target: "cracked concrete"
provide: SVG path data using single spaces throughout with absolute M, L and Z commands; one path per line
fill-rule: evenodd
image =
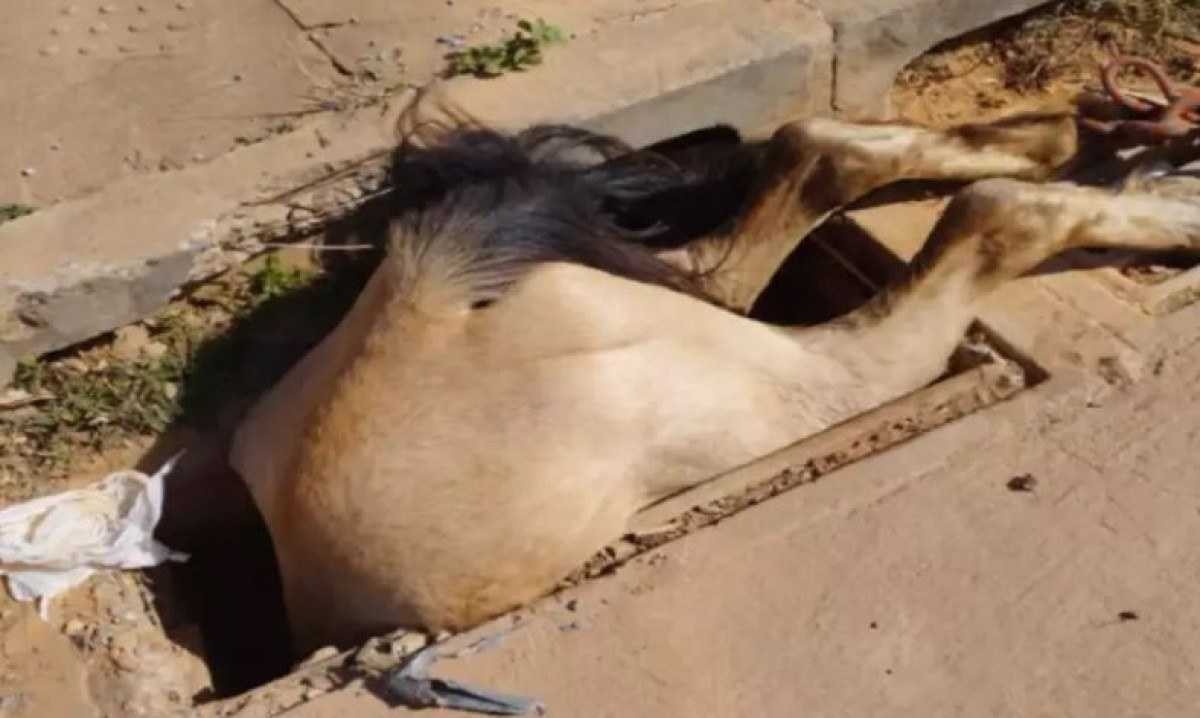
M 131 175 L 157 175 L 220 156 L 243 142 L 263 137 L 290 112 L 302 109 L 314 86 L 327 84 L 335 77 L 329 64 L 279 8 L 268 0 L 229 3 L 150 0 L 135 4 L 77 0 L 68 3 L 19 0 L 5 12 L 21 21 L 0 25 L 0 46 L 5 48 L 5 81 L 0 87 L 0 104 L 10 109 L 0 126 L 0 138 L 7 150 L 0 158 L 0 202 L 22 202 L 40 207 L 95 191 L 109 183 Z

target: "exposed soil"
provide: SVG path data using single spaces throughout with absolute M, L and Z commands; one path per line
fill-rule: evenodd
M 1082 91 L 1099 89 L 1098 68 L 1115 54 L 1133 54 L 1156 59 L 1177 82 L 1196 81 L 1200 51 L 1200 14 L 1193 3 L 1143 0 L 1100 0 L 1089 2 L 1065 2 L 947 42 L 921 56 L 902 71 L 892 91 L 892 102 L 898 114 L 907 120 L 935 126 L 990 119 L 1016 112 L 1067 109 Z M 1153 92 L 1153 85 L 1131 73 L 1123 78 L 1131 89 Z
M 373 252 L 340 254 L 324 265 L 295 250 L 264 259 L 188 291 L 157 316 L 82 347 L 22 368 L 15 390 L 0 395 L 0 505 L 90 482 L 108 471 L 140 463 L 149 469 L 175 441 L 169 432 L 218 432 L 237 410 L 331 328 L 359 287 Z M 190 568 L 98 577 L 56 605 L 47 626 L 28 608 L 0 595 L 0 716 L 75 716 L 92 709 L 112 716 L 185 714 L 193 703 L 237 693 L 279 675 L 290 666 L 268 650 L 237 665 L 237 658 L 278 629 L 278 590 L 259 569 L 271 560 L 269 541 L 252 517 L 223 541 L 200 547 Z M 904 118 L 936 125 L 988 118 L 1018 110 L 1063 105 L 1095 80 L 1095 64 L 1113 43 L 1124 47 L 1152 38 L 1172 57 L 1192 47 L 1175 19 L 1158 35 L 1153 23 L 1132 26 L 1106 10 L 1097 16 L 1069 9 L 1050 11 L 934 50 L 905 70 L 894 91 L 894 103 Z M 932 405 L 913 404 L 911 414 L 847 439 L 844 447 L 812 457 L 809 463 L 682 514 L 661 532 L 631 536 L 583 568 L 575 580 L 607 571 L 634 555 L 818 477 L 835 468 L 1008 397 L 1039 377 L 979 328 L 982 348 L 961 353 L 952 375 L 979 374 L 978 383 L 964 384 Z M 800 248 L 755 310 L 763 320 L 816 323 L 853 308 L 903 266 L 903 253 L 883 248 L 852 221 L 836 218 Z M 1125 270 L 1136 281 L 1159 282 L 1183 268 L 1164 264 Z M 287 698 L 293 703 L 329 686 L 309 681 Z M 1177 59 L 1170 64 L 1177 77 L 1191 77 L 1192 65 Z M 224 703 L 220 714 L 235 714 L 242 704 Z M 980 372 L 981 364 L 1001 371 Z

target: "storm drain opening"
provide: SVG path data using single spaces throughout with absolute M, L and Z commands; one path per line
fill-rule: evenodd
M 197 705 L 241 694 L 290 673 L 294 664 L 281 583 L 272 543 L 264 521 L 252 505 L 241 520 L 209 531 L 201 543 L 190 546 L 188 562 L 157 567 L 148 574 L 166 636 L 198 656 L 208 669 L 212 688 L 192 698 Z

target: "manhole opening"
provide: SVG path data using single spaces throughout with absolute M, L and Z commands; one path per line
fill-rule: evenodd
M 193 697 L 199 703 L 233 697 L 287 675 L 295 667 L 281 587 L 269 532 L 239 478 L 225 470 L 226 475 L 213 476 L 210 467 L 181 467 L 173 478 L 160 538 L 192 555 L 187 563 L 163 566 L 148 572 L 163 627 L 169 638 L 205 660 L 213 685 L 211 693 Z M 903 273 L 905 264 L 852 222 L 834 218 L 808 237 L 787 261 L 752 313 L 763 321 L 814 325 L 850 311 L 869 299 L 879 286 Z M 219 506 L 220 517 L 204 521 L 204 530 L 194 530 L 196 506 Z M 192 529 L 177 532 L 172 523 L 191 524 Z
M 853 222 L 840 215 L 834 215 L 804 239 L 784 263 L 750 312 L 750 317 L 775 324 L 798 325 L 814 325 L 826 322 L 856 309 L 872 298 L 880 288 L 902 277 L 906 270 L 906 263 Z
M 147 572 L 158 612 L 166 636 L 202 659 L 208 669 L 213 690 L 193 697 L 197 704 L 241 694 L 291 672 L 294 659 L 279 573 L 270 534 L 241 479 L 227 470 L 218 475 L 202 470 L 181 472 L 171 478 L 159 538 L 191 555 L 187 562 L 166 564 Z M 180 526 L 189 510 L 185 504 L 199 485 L 211 493 L 210 500 L 200 505 L 216 506 L 219 513 L 198 530 Z

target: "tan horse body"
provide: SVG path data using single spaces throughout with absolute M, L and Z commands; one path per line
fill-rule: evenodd
M 400 626 L 436 631 L 464 629 L 544 594 L 606 543 L 621 535 L 638 509 L 925 385 L 940 375 L 983 295 L 1059 252 L 1079 246 L 1200 247 L 1200 205 L 1166 196 L 1185 181 L 1165 178 L 1148 191 L 1115 192 L 1063 183 L 1039 184 L 1079 152 L 1075 119 L 1067 115 L 1019 118 L 943 132 L 898 125 L 855 125 L 823 119 L 790 124 L 760 146 L 745 200 L 724 230 L 657 253 L 656 258 L 727 309 L 669 285 L 583 262 L 486 260 L 472 240 L 490 219 L 439 201 L 444 221 L 397 223 L 388 254 L 343 322 L 251 410 L 236 434 L 231 457 L 270 527 L 280 566 L 290 619 L 300 648 L 351 641 Z M 829 213 L 878 187 L 906 178 L 981 180 L 957 194 L 914 263 L 910 277 L 849 316 L 817 327 L 773 327 L 742 316 L 790 252 Z M 539 201 L 537 191 L 497 200 L 500 207 Z

